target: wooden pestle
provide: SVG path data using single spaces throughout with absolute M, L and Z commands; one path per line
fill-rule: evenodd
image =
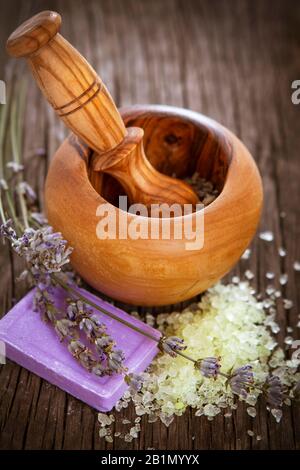
M 126 129 L 118 110 L 107 89 L 95 71 L 75 48 L 58 33 L 61 23 L 61 18 L 58 13 L 50 11 L 43 11 L 22 24 L 11 34 L 7 42 L 7 50 L 10 55 L 16 57 L 25 57 L 41 90 L 58 115 L 71 130 L 86 144 L 97 153 L 92 157 L 92 170 L 108 173 L 115 177 L 122 185 L 126 191 L 131 203 L 142 203 L 148 207 L 153 203 L 164 203 L 195 204 L 199 201 L 197 196 L 190 186 L 180 180 L 161 174 L 150 164 L 145 155 L 143 145 L 143 130 L 136 127 Z

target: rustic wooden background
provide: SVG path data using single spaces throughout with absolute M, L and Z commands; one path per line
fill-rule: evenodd
M 43 9 L 55 9 L 63 15 L 63 33 L 88 59 L 100 73 L 118 104 L 159 103 L 187 107 L 211 116 L 233 130 L 247 145 L 258 163 L 263 179 L 265 195 L 265 207 L 260 229 L 271 229 L 276 236 L 275 243 L 267 244 L 257 239 L 253 242 L 253 253 L 250 261 L 242 261 L 233 271 L 238 274 L 250 267 L 256 274 L 254 284 L 260 292 L 266 287 L 265 271 L 288 272 L 290 281 L 283 289 L 283 296 L 293 300 L 295 306 L 287 312 L 278 301 L 278 316 L 282 331 L 278 336 L 281 342 L 286 335 L 286 326 L 294 327 L 293 335 L 299 338 L 298 319 L 300 297 L 299 276 L 292 268 L 293 261 L 300 258 L 299 234 L 300 230 L 299 187 L 300 107 L 291 103 L 291 81 L 300 78 L 300 1 L 247 0 L 114 0 L 110 1 L 94 0 L 33 1 L 1 0 L 0 55 L 0 78 L 4 78 L 4 65 L 10 63 L 5 52 L 5 41 L 8 35 L 22 20 Z M 262 405 L 255 421 L 246 414 L 243 406 L 239 406 L 236 415 L 230 420 L 219 416 L 212 422 L 193 417 L 190 410 L 167 429 L 158 423 L 147 425 L 143 419 L 141 437 L 129 444 L 116 439 L 114 444 L 107 444 L 98 437 L 97 413 L 89 407 L 11 362 L 0 369 L 0 449 L 148 449 L 294 449 L 300 447 L 300 414 L 296 407 L 285 408 L 282 422 L 277 426 Z M 27 116 L 24 125 L 25 134 L 24 157 L 28 164 L 27 178 L 39 193 L 42 201 L 43 183 L 48 162 L 66 132 L 44 102 L 35 84 L 31 83 L 28 94 Z M 2 314 L 24 294 L 25 287 L 13 281 L 18 268 L 17 261 L 12 262 L 6 250 L 1 248 L 1 277 L 0 302 Z M 279 245 L 288 249 L 288 257 L 280 260 L 276 253 Z M 261 441 L 250 438 L 246 433 L 249 428 L 263 437 Z M 20 62 L 16 65 L 19 76 L 24 73 Z M 134 416 L 130 408 L 121 417 Z M 118 430 L 123 428 L 120 418 Z M 279 217 L 284 211 L 287 217 Z

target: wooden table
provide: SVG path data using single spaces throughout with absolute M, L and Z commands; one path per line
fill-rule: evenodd
M 243 0 L 217 1 L 168 0 L 64 1 L 1 0 L 1 23 L 0 78 L 4 78 L 4 64 L 9 62 L 3 48 L 6 37 L 22 20 L 43 9 L 55 9 L 63 15 L 63 33 L 89 60 L 101 74 L 119 105 L 139 103 L 160 103 L 186 107 L 207 114 L 233 130 L 247 145 L 258 163 L 264 182 L 265 203 L 260 230 L 269 229 L 275 233 L 275 242 L 267 245 L 257 239 L 253 242 L 251 259 L 234 268 L 236 275 L 249 267 L 256 275 L 253 285 L 262 292 L 268 283 L 265 277 L 266 271 L 289 273 L 289 283 L 282 288 L 283 296 L 293 300 L 294 306 L 289 312 L 283 309 L 282 302 L 278 302 L 278 319 L 282 330 L 278 336 L 283 341 L 287 326 L 294 327 L 293 335 L 299 338 L 298 319 L 300 296 L 299 282 L 300 274 L 293 270 L 293 261 L 300 258 L 300 191 L 299 187 L 300 107 L 291 103 L 291 82 L 300 78 L 300 1 Z M 218 415 L 213 422 L 193 417 L 192 411 L 187 411 L 183 417 L 176 419 L 168 429 L 158 423 L 147 425 L 143 418 L 140 438 L 128 444 L 116 439 L 114 444 L 106 444 L 98 435 L 97 413 L 89 407 L 11 362 L 0 370 L 0 449 L 144 449 L 294 449 L 300 447 L 300 412 L 295 406 L 285 407 L 283 420 L 278 426 L 261 405 L 254 426 L 254 432 L 262 436 L 262 441 L 257 441 L 246 434 L 252 422 L 242 405 L 231 420 Z M 43 203 L 43 183 L 48 163 L 66 132 L 44 101 L 35 84 L 31 82 L 28 94 L 27 118 L 24 123 L 24 157 L 27 163 L 26 178 L 38 192 Z M 20 267 L 18 260 L 11 258 L 5 248 L 1 246 L 1 310 L 3 315 L 24 293 L 27 287 L 13 280 Z M 286 258 L 279 259 L 277 252 L 279 245 L 288 249 Z M 22 75 L 24 69 L 20 63 L 16 64 L 17 75 Z M 122 418 L 133 416 L 133 409 L 120 414 Z M 122 429 L 121 419 L 117 429 Z

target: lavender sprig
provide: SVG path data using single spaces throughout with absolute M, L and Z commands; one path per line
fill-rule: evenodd
M 126 381 L 132 389 L 138 392 L 142 389 L 142 378 L 137 374 L 127 373 L 123 365 L 124 357 L 123 352 L 116 348 L 113 340 L 107 332 L 104 326 L 89 306 L 122 323 L 158 343 L 160 350 L 174 358 L 179 355 L 194 363 L 196 369 L 206 378 L 226 377 L 231 392 L 246 400 L 249 389 L 256 388 L 264 393 L 271 408 L 276 409 L 282 406 L 283 396 L 283 387 L 278 376 L 270 376 L 263 385 L 255 385 L 251 365 L 245 365 L 236 369 L 230 374 L 226 374 L 221 371 L 220 357 L 209 357 L 195 360 L 185 353 L 186 346 L 181 338 L 171 336 L 158 338 L 130 323 L 121 319 L 90 301 L 77 291 L 65 270 L 72 250 L 59 233 L 54 233 L 51 227 L 40 227 L 35 230 L 29 227 L 29 219 L 36 224 L 45 224 L 42 214 L 28 212 L 28 208 L 36 199 L 35 191 L 23 180 L 23 166 L 20 160 L 21 150 L 21 133 L 19 124 L 22 113 L 17 110 L 23 107 L 25 93 L 21 94 L 17 100 L 13 99 L 10 132 L 13 161 L 6 164 L 6 168 L 10 170 L 10 177 L 5 179 L 3 160 L 3 140 L 6 116 L 1 111 L 0 130 L 0 215 L 3 223 L 0 229 L 0 234 L 9 240 L 13 249 L 27 261 L 29 275 L 37 288 L 35 299 L 35 309 L 39 311 L 44 319 L 52 323 L 61 341 L 67 342 L 70 353 L 88 370 L 100 376 L 113 373 L 124 373 Z M 64 288 L 72 297 L 66 301 L 66 311 L 62 311 L 55 306 L 54 293 L 58 285 Z M 22 218 L 21 223 L 14 206 L 9 183 L 16 180 L 15 186 Z M 300 386 L 298 381 L 293 391 L 296 398 L 300 395 Z M 3 204 L 2 195 L 5 195 L 7 211 Z M 13 218 L 14 224 L 6 217 L 7 212 Z M 21 230 L 23 235 L 19 236 Z
M 168 337 L 162 336 L 159 341 L 158 344 L 159 349 L 163 352 L 167 353 L 168 354 L 172 357 L 176 357 L 178 352 L 186 349 L 186 345 L 185 345 L 183 340 L 182 339 L 175 336 Z
M 281 381 L 279 377 L 275 375 L 274 375 L 267 377 L 267 378 L 266 382 L 263 388 L 266 396 L 267 402 L 270 408 L 273 409 L 278 409 L 282 407 L 283 397 L 283 389 Z

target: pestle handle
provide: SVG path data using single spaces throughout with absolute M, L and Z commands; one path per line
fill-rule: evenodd
M 41 90 L 58 115 L 64 122 L 80 139 L 97 153 L 93 161 L 93 170 L 109 173 L 118 179 L 121 184 L 127 189 L 127 194 L 132 202 L 144 202 L 148 205 L 159 202 L 164 203 L 195 204 L 199 201 L 197 196 L 190 186 L 179 180 L 165 176 L 154 169 L 144 154 L 142 137 L 144 133 L 137 130 L 127 131 L 117 108 L 101 79 L 79 52 L 58 33 L 61 23 L 61 18 L 58 13 L 50 11 L 43 11 L 22 24 L 9 37 L 7 43 L 7 52 L 14 57 L 25 57 Z
M 95 71 L 78 51 L 58 33 L 61 23 L 61 18 L 58 13 L 51 11 L 43 11 L 25 22 L 10 35 L 7 42 L 7 50 L 10 55 L 16 57 L 25 57 L 40 88 L 56 112 L 69 128 L 88 145 L 99 153 L 105 152 L 114 148 L 122 142 L 126 134 L 126 129 L 119 113 L 110 95 L 102 81 Z

